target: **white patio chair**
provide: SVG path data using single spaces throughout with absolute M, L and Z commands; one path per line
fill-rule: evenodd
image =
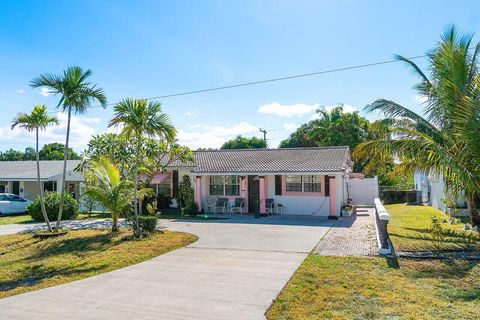
M 206 202 L 206 213 L 213 213 L 215 209 L 216 199 L 216 197 L 207 197 Z
M 236 198 L 233 205 L 230 206 L 229 209 L 230 214 L 234 214 L 234 211 L 238 211 L 242 216 L 244 209 L 244 199 L 242 198 Z
M 269 215 L 274 215 L 275 213 L 275 204 L 274 199 L 265 199 L 265 205 L 266 213 Z
M 285 213 L 285 206 L 283 204 L 279 203 L 278 202 L 275 206 L 274 211 L 276 215 L 281 215 Z
M 218 198 L 215 203 L 214 208 L 214 214 L 216 214 L 218 210 L 224 214 L 228 213 L 227 212 L 228 206 L 228 198 Z

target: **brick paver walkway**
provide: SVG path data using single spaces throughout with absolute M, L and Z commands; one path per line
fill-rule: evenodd
M 350 217 L 341 217 L 332 227 L 329 231 L 320 241 L 317 245 L 314 250 L 317 254 L 331 256 L 369 256 L 377 254 L 377 247 L 374 220 L 374 208 L 357 208 L 357 213 Z

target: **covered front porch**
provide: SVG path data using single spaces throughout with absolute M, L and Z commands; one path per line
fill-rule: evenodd
M 343 188 L 340 175 L 330 175 L 290 173 L 286 174 L 207 174 L 194 176 L 195 200 L 201 212 L 211 214 L 246 214 L 275 215 L 310 215 L 336 218 L 340 215 L 341 203 L 343 196 Z

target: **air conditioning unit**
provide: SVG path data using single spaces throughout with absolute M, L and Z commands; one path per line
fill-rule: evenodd
M 421 191 L 417 190 L 410 190 L 406 191 L 406 204 L 409 205 L 417 205 L 421 203 Z

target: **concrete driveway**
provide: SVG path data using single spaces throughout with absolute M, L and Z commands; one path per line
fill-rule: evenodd
M 90 278 L 7 298 L 0 300 L 0 319 L 187 319 L 264 319 L 264 313 L 305 257 L 330 228 L 331 222 L 320 218 L 308 217 L 271 217 L 258 220 L 250 216 L 246 217 L 236 216 L 227 220 L 197 222 L 191 221 L 162 221 L 160 227 L 172 230 L 189 232 L 199 236 L 199 240 L 187 247 L 163 255 L 146 262 Z

